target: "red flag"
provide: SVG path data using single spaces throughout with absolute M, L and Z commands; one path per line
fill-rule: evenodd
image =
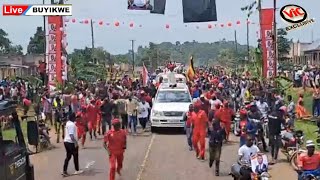
M 142 77 L 143 82 L 143 86 L 146 87 L 147 85 L 148 79 L 149 79 L 148 75 L 148 71 L 145 65 L 143 63 Z

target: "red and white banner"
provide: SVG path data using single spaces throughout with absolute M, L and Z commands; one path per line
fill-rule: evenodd
M 276 76 L 276 71 L 275 73 L 276 68 L 275 57 L 274 45 L 273 30 L 274 10 L 275 9 L 270 8 L 268 9 L 263 9 L 260 11 L 261 15 L 261 25 L 260 23 L 261 29 L 261 43 L 263 54 L 263 76 L 266 78 L 271 78 Z
M 48 80 L 48 84 L 54 86 L 56 81 L 60 83 L 62 83 L 62 63 L 61 59 L 62 55 L 62 42 L 61 44 L 63 33 L 64 32 L 59 29 L 64 26 L 63 25 L 62 17 L 60 16 L 48 16 L 47 19 L 48 24 L 46 35 L 47 33 L 47 43 L 46 47 L 47 47 L 46 51 L 47 57 L 46 61 L 47 65 Z

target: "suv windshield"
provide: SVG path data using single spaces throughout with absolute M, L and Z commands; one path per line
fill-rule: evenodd
M 160 91 L 157 96 L 156 101 L 157 102 L 161 103 L 170 102 L 175 102 L 191 103 L 190 95 L 189 95 L 188 91 Z

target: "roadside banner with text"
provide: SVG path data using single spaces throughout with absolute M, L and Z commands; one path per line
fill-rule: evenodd
M 48 25 L 46 34 L 47 36 L 47 46 L 46 53 L 47 57 L 46 61 L 47 65 L 48 83 L 49 85 L 54 86 L 56 81 L 60 83 L 62 82 L 62 70 L 61 72 L 62 67 L 62 63 L 61 58 L 62 54 L 62 44 L 61 44 L 63 33 L 60 29 L 61 26 L 62 28 L 62 17 L 60 16 L 48 16 L 47 19 Z
M 263 52 L 263 76 L 266 78 L 271 78 L 275 76 L 276 74 L 275 69 L 276 71 L 275 56 L 274 48 L 273 29 L 274 11 L 275 10 L 271 8 L 269 9 L 263 9 L 260 11 L 261 15 L 261 22 L 260 26 L 261 32 L 261 44 Z

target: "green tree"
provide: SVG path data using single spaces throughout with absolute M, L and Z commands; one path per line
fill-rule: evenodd
M 85 47 L 84 49 L 75 49 L 74 52 L 69 55 L 69 56 L 71 60 L 71 69 L 73 77 L 77 79 L 93 80 L 95 79 L 106 78 L 106 72 L 105 64 L 98 64 L 94 63 L 94 59 L 91 58 L 94 56 L 98 56 L 96 57 L 100 58 L 101 52 L 97 51 L 100 52 L 96 55 L 93 55 L 93 53 L 92 48 Z M 102 48 L 101 51 L 105 51 Z
M 287 31 L 284 31 L 286 30 L 282 28 L 277 30 L 277 45 L 279 58 L 280 62 L 285 60 L 288 58 L 286 57 L 289 53 L 290 51 L 290 42 L 287 38 Z
M 4 30 L 0 28 L 0 53 L 7 53 L 8 50 L 11 45 L 11 41 L 9 40 L 8 35 Z
M 23 49 L 21 45 L 13 45 L 9 38 L 8 37 L 8 33 L 7 33 L 2 29 L 0 29 L 0 55 L 9 54 L 13 54 L 22 55 L 23 53 Z
M 33 36 L 34 37 L 30 37 L 30 39 L 29 43 L 27 47 L 27 53 L 30 54 L 44 54 L 45 52 L 45 33 L 42 27 L 37 27 L 36 32 Z

